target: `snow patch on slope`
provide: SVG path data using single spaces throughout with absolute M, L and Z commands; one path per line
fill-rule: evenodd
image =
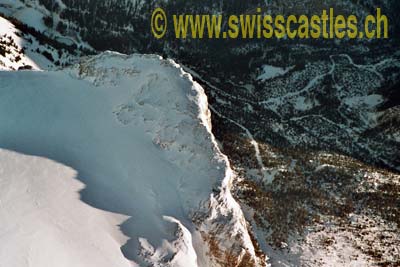
M 15 26 L 5 19 L 0 16 L 0 70 L 16 70 L 19 68 L 26 66 L 30 66 L 34 69 L 41 69 L 29 56 L 25 54 L 24 49 L 24 45 L 25 41 L 21 36 L 20 31 L 15 28 Z
M 75 61 L 77 55 L 71 51 L 70 47 L 59 42 L 55 42 L 50 45 L 50 44 L 45 43 L 46 37 L 42 34 L 38 32 L 34 32 L 32 28 L 26 29 L 25 26 L 18 21 L 13 21 L 13 23 L 2 17 L 0 12 L 0 70 L 31 70 L 54 69 L 59 67 L 68 65 Z
M 257 80 L 264 82 L 271 79 L 281 76 L 282 76 L 290 71 L 294 67 L 282 68 L 269 65 L 263 65 L 262 68 L 262 72 L 257 78 Z
M 3 0 L 0 4 L 0 12 L 21 22 L 33 28 L 37 31 L 61 43 L 68 45 L 76 44 L 78 47 L 93 50 L 90 45 L 83 41 L 78 31 L 70 30 L 76 27 L 74 23 L 65 21 L 61 18 L 61 14 L 65 8 L 64 3 L 60 0 L 54 0 L 53 2 L 56 7 L 54 10 L 49 10 L 38 0 Z M 61 22 L 69 26 L 69 31 L 62 33 L 57 31 L 57 26 Z M 49 26 L 44 23 L 44 18 L 51 18 L 53 21 L 53 26 Z

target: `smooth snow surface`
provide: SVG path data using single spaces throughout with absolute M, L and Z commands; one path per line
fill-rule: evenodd
M 0 266 L 49 266 L 64 267 L 111 266 L 131 266 L 120 250 L 120 244 L 126 240 L 115 225 L 123 222 L 124 216 L 120 216 L 93 208 L 80 201 L 78 192 L 85 186 L 75 178 L 77 173 L 72 169 L 47 159 L 33 156 L 28 156 L 0 149 L 0 241 Z
M 15 152 L 0 151 L 0 174 L 0 245 L 15 244 L 12 249 L 0 250 L 9 260 L 5 266 L 23 267 L 86 266 L 102 267 L 136 265 L 173 266 L 217 266 L 208 257 L 206 244 L 200 240 L 199 227 L 203 233 L 211 232 L 222 237 L 233 248 L 235 244 L 254 256 L 254 251 L 241 210 L 230 194 L 229 189 L 232 172 L 225 156 L 220 153 L 212 135 L 207 100 L 202 88 L 176 64 L 156 56 L 128 56 L 107 52 L 98 56 L 84 60 L 74 68 L 51 72 L 0 72 L 0 148 Z M 201 210 L 204 217 L 200 226 L 196 227 L 191 218 Z M 241 236 L 235 240 L 229 240 L 229 234 Z M 217 195 L 213 194 L 214 188 L 219 188 Z

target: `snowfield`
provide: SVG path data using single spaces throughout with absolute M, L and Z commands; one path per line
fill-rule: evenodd
M 0 72 L 0 265 L 17 267 L 102 266 L 222 266 L 226 255 L 233 255 L 239 263 L 245 258 L 255 266 L 263 266 L 266 259 L 257 258 L 241 209 L 231 196 L 230 187 L 234 175 L 225 156 L 220 152 L 212 135 L 207 99 L 201 87 L 175 63 L 157 56 L 125 55 L 108 52 L 94 57 L 83 59 L 81 63 L 66 70 L 46 72 Z

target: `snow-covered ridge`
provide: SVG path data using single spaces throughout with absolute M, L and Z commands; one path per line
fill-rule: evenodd
M 33 73 L 29 72 L 0 72 L 0 93 L 4 96 L 0 100 L 0 147 L 22 153 L 51 159 L 76 170 L 77 178 L 87 186 L 80 193 L 81 199 L 95 210 L 99 209 L 107 212 L 107 216 L 100 214 L 90 218 L 86 218 L 86 212 L 76 213 L 84 220 L 107 218 L 108 226 L 86 234 L 96 243 L 96 235 L 101 231 L 112 238 L 114 243 L 103 249 L 105 255 L 118 255 L 111 259 L 142 266 L 224 266 L 227 259 L 250 266 L 263 266 L 264 260 L 257 257 L 241 209 L 231 195 L 230 188 L 234 175 L 227 159 L 220 151 L 211 132 L 210 114 L 204 90 L 173 61 L 150 55 L 135 55 L 129 56 L 108 52 L 84 59 L 77 66 L 61 71 Z M 53 220 L 62 228 L 67 226 L 54 210 L 58 205 L 48 208 L 49 224 L 44 226 L 38 221 L 30 220 L 33 225 L 45 232 L 52 227 Z M 63 244 L 56 236 L 50 245 L 44 242 L 43 247 L 61 243 L 65 248 L 59 256 L 71 253 L 81 246 L 80 242 Z M 26 236 L 21 232 L 16 232 L 9 238 L 23 242 L 31 242 L 30 236 Z M 53 266 L 54 262 L 38 261 L 28 255 L 32 266 Z M 10 255 L 11 259 L 28 253 L 24 247 Z M 79 221 L 68 222 L 68 228 L 80 230 Z M 11 184 L 10 175 L 0 176 L 2 184 Z M 70 266 L 82 266 L 77 257 L 69 261 Z M 5 207 L 3 214 L 11 213 L 12 205 Z M 25 199 L 17 199 L 18 205 L 24 207 Z M 52 173 L 46 172 L 45 179 L 52 179 Z M 128 240 L 121 238 L 117 225 Z M 114 246 L 122 246 L 123 256 Z M 25 220 L 24 214 L 14 220 Z M 99 247 L 95 245 L 90 251 L 98 251 Z M 33 173 L 32 178 L 43 175 Z M 32 214 L 37 214 L 36 209 L 31 209 Z

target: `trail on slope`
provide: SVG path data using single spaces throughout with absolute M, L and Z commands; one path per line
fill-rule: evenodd
M 246 127 L 239 123 L 218 112 L 212 105 L 209 105 L 210 110 L 211 110 L 218 116 L 229 121 L 230 122 L 234 124 L 240 128 L 245 132 L 249 139 L 255 151 L 255 157 L 259 166 L 260 169 L 264 177 L 266 168 L 265 166 L 262 159 L 258 142 L 255 140 L 251 132 Z

